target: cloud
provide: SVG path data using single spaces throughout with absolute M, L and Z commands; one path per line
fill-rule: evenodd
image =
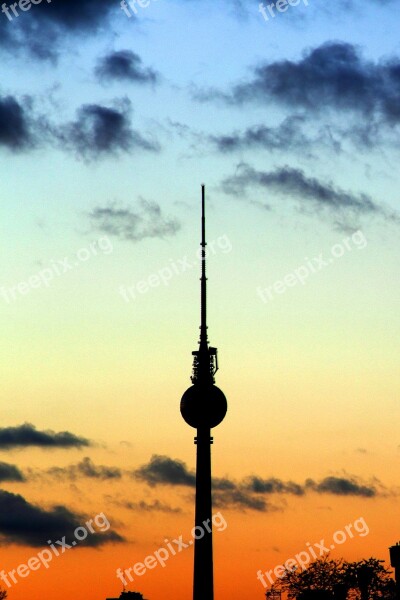
M 126 241 L 135 242 L 148 238 L 163 238 L 174 235 L 179 231 L 181 226 L 178 220 L 164 215 L 161 208 L 157 203 L 140 199 L 140 209 L 134 210 L 130 208 L 118 208 L 114 206 L 102 207 L 97 207 L 88 215 L 95 230 Z
M 37 447 L 46 448 L 80 448 L 90 446 L 91 442 L 85 438 L 77 436 L 67 431 L 57 433 L 51 430 L 38 431 L 34 425 L 27 423 L 14 427 L 0 428 L 0 450 L 7 450 L 15 448 Z
M 340 134 L 359 146 L 363 144 L 370 147 L 382 142 L 381 129 L 384 125 L 387 133 L 393 133 L 390 129 L 400 123 L 400 58 L 396 56 L 376 61 L 367 60 L 357 47 L 349 43 L 338 41 L 329 41 L 315 48 L 307 49 L 299 60 L 279 60 L 272 62 L 263 62 L 252 69 L 252 76 L 245 81 L 231 87 L 230 91 L 213 90 L 197 91 L 194 95 L 200 101 L 221 100 L 227 104 L 240 105 L 255 102 L 269 106 L 273 104 L 295 110 L 297 114 L 301 108 L 315 123 L 317 116 L 335 114 L 336 118 L 342 115 L 346 130 Z M 229 150 L 230 146 L 283 145 L 290 142 L 290 135 L 296 133 L 289 130 L 289 139 L 278 130 L 259 127 L 248 131 L 242 136 L 217 140 L 221 150 Z
M 143 512 L 161 512 L 165 513 L 174 514 L 181 513 L 183 510 L 177 507 L 175 508 L 161 502 L 157 499 L 150 503 L 142 500 L 138 502 L 126 501 L 113 501 L 113 504 L 126 509 L 134 511 Z
M 0 145 L 12 151 L 19 151 L 33 146 L 33 135 L 31 129 L 31 124 L 26 109 L 17 99 L 11 96 L 0 97 Z
M 322 494 L 341 495 L 370 498 L 387 495 L 384 486 L 377 480 L 370 484 L 363 482 L 355 476 L 330 476 L 318 481 L 309 478 L 303 483 L 282 480 L 274 477 L 264 478 L 254 475 L 235 481 L 228 478 L 213 478 L 213 502 L 216 507 L 236 510 L 253 510 L 261 512 L 269 512 L 282 510 L 284 506 L 284 496 L 304 497 L 308 492 Z M 172 459 L 166 456 L 153 455 L 148 463 L 133 471 L 132 475 L 137 479 L 153 487 L 160 485 L 169 485 L 195 488 L 196 482 L 195 472 L 189 469 L 183 461 Z M 265 497 L 278 496 L 277 502 L 273 504 Z M 138 504 L 134 503 L 134 509 L 138 509 Z
M 36 99 L 25 95 L 21 100 L 9 95 L 0 97 L 0 146 L 14 153 L 32 150 L 46 144 L 53 148 L 74 152 L 78 158 L 82 158 L 88 161 L 110 156 L 118 155 L 123 152 L 142 151 L 158 152 L 161 148 L 156 140 L 144 137 L 141 133 L 132 128 L 131 121 L 132 105 L 128 99 L 117 99 L 111 107 L 98 104 L 84 104 L 77 109 L 75 120 L 65 123 L 57 124 L 46 115 L 38 113 L 35 109 Z
M 148 463 L 133 472 L 134 477 L 145 482 L 152 487 L 156 485 L 177 485 L 182 486 L 195 487 L 196 481 L 196 476 L 194 471 L 188 469 L 187 465 L 182 461 L 165 456 L 159 455 L 153 455 Z M 217 490 L 224 491 L 232 490 L 236 489 L 236 484 L 232 481 L 226 478 L 213 478 L 213 488 Z
M 3 544 L 14 544 L 27 545 L 33 547 L 47 547 L 47 540 L 61 541 L 64 536 L 69 544 L 74 538 L 74 532 L 76 528 L 85 526 L 85 517 L 72 512 L 64 506 L 56 506 L 48 510 L 32 504 L 20 495 L 15 494 L 0 490 L 0 539 Z M 121 542 L 125 540 L 118 534 L 111 531 L 89 534 L 85 540 L 78 544 L 95 547 L 111 542 Z
M 56 135 L 63 148 L 74 150 L 78 156 L 88 160 L 96 159 L 104 156 L 117 155 L 123 152 L 130 152 L 134 150 L 158 151 L 159 147 L 156 142 L 146 139 L 137 131 L 132 129 L 130 120 L 131 104 L 129 100 L 123 99 L 114 107 L 108 107 L 97 104 L 85 104 L 78 109 L 76 120 L 59 128 Z
M 0 46 L 14 53 L 20 49 L 24 49 L 38 59 L 54 60 L 58 54 L 61 40 L 65 41 L 70 35 L 81 36 L 89 34 L 94 34 L 107 24 L 114 9 L 113 3 L 108 0 L 59 0 L 51 2 L 47 0 L 42 0 L 41 4 L 37 4 L 29 9 L 29 16 L 17 9 L 20 15 L 17 19 L 9 9 L 11 20 L 3 14 L 0 23 Z
M 189 470 L 186 464 L 182 461 L 170 458 L 166 456 L 153 455 L 149 463 L 134 471 L 133 476 L 153 487 L 157 485 L 167 485 L 182 486 L 194 488 L 196 484 L 196 476 L 194 471 Z M 243 510 L 254 510 L 262 512 L 277 510 L 277 508 L 267 503 L 265 499 L 255 495 L 246 487 L 227 478 L 213 478 L 213 502 L 216 507 L 223 508 L 229 508 Z
M 102 81 L 128 81 L 132 83 L 143 84 L 153 83 L 158 83 L 158 76 L 156 72 L 149 68 L 144 68 L 142 64 L 142 60 L 139 55 L 129 50 L 121 50 L 112 52 L 105 56 L 99 59 L 95 72 L 98 78 Z
M 287 482 L 283 482 L 282 480 L 275 478 L 262 479 L 262 478 L 256 476 L 252 476 L 246 479 L 243 482 L 245 488 L 259 494 L 290 494 L 299 496 L 304 495 L 305 492 L 304 487 L 291 481 Z
M 208 136 L 208 140 L 220 153 L 227 154 L 240 151 L 254 150 L 290 152 L 301 150 L 303 156 L 314 158 L 317 146 L 323 146 L 337 153 L 342 150 L 341 140 L 352 135 L 352 141 L 359 144 L 364 143 L 368 139 L 370 146 L 377 140 L 377 131 L 370 126 L 368 131 L 364 128 L 359 127 L 351 134 L 347 131 L 334 130 L 337 135 L 333 135 L 332 127 L 328 125 L 319 126 L 315 128 L 315 123 L 303 115 L 294 114 L 285 118 L 279 125 L 271 127 L 262 124 L 258 124 L 247 128 L 243 131 L 236 130 L 229 134 Z M 307 134 L 303 131 L 307 125 Z M 311 133 L 314 128 L 315 132 Z
M 260 512 L 269 512 L 279 510 L 279 508 L 268 503 L 262 498 L 250 494 L 244 490 L 238 489 L 233 490 L 217 491 L 213 491 L 213 503 L 215 507 L 223 509 L 234 508 L 242 510 L 250 509 Z
M 326 42 L 320 46 L 306 51 L 301 59 L 297 61 L 283 60 L 259 65 L 253 71 L 253 80 L 234 86 L 228 99 L 234 103 L 242 103 L 252 101 L 268 102 L 272 101 L 292 107 L 302 107 L 309 111 L 333 109 L 357 112 L 365 118 L 378 113 L 388 123 L 397 123 L 400 118 L 400 110 L 398 101 L 400 80 L 400 60 L 396 58 L 374 62 L 364 59 L 354 45 L 342 42 Z
M 17 482 L 24 482 L 25 478 L 21 471 L 20 471 L 16 465 L 8 464 L 9 463 L 0 462 L 0 482 L 8 481 Z
M 194 487 L 196 479 L 194 471 L 189 471 L 186 465 L 183 461 L 172 459 L 166 456 L 157 455 L 153 455 L 148 464 L 142 466 L 132 473 L 134 477 L 146 483 L 152 487 L 159 484 L 176 485 Z
M 222 183 L 222 188 L 226 193 L 237 196 L 246 194 L 248 189 L 256 187 L 267 190 L 271 190 L 290 199 L 294 198 L 303 201 L 302 207 L 305 208 L 308 204 L 313 210 L 328 211 L 336 217 L 356 217 L 363 215 L 380 216 L 390 221 L 399 222 L 399 216 L 379 205 L 368 195 L 363 193 L 357 194 L 343 190 L 335 186 L 331 181 L 323 182 L 316 178 L 307 176 L 301 169 L 293 168 L 286 166 L 278 168 L 272 171 L 259 171 L 245 163 L 239 163 L 235 175 L 226 178 Z
M 76 464 L 65 467 L 53 467 L 47 470 L 46 473 L 51 476 L 61 479 L 75 480 L 83 477 L 102 480 L 111 480 L 120 479 L 122 476 L 122 472 L 119 468 L 100 465 L 95 465 L 89 457 L 84 457 L 82 461 Z
M 373 484 L 364 484 L 354 477 L 342 477 L 330 476 L 323 479 L 319 482 L 315 482 L 311 479 L 306 480 L 306 487 L 320 494 L 324 493 L 342 496 L 360 496 L 368 498 L 376 497 L 378 495 L 378 491 Z
M 210 136 L 210 140 L 221 153 L 228 153 L 240 150 L 254 149 L 279 150 L 292 150 L 296 148 L 302 148 L 310 144 L 310 140 L 303 134 L 301 126 L 305 123 L 305 118 L 301 116 L 295 115 L 286 118 L 278 127 L 268 127 L 264 125 L 258 125 L 248 128 L 242 133 L 236 131 L 229 135 Z

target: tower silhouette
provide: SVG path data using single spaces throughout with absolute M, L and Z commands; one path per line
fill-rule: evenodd
M 194 441 L 197 446 L 196 471 L 196 495 L 195 504 L 193 600 L 214 600 L 213 569 L 212 510 L 211 447 L 213 440 L 211 436 L 211 429 L 221 423 L 227 413 L 227 402 L 224 394 L 215 384 L 215 374 L 218 369 L 217 349 L 209 346 L 207 331 L 207 293 L 206 260 L 205 205 L 205 186 L 202 184 L 202 211 L 201 228 L 202 232 L 201 253 L 202 266 L 201 271 L 201 317 L 199 349 L 192 352 L 193 357 L 192 386 L 188 388 L 182 397 L 180 407 L 182 417 L 189 425 L 198 431 Z

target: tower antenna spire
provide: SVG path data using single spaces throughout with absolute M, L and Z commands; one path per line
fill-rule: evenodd
M 203 183 L 201 187 L 202 191 L 202 235 L 201 246 L 202 250 L 201 255 L 202 264 L 201 281 L 201 314 L 200 337 L 200 349 L 208 349 L 207 324 L 207 288 L 206 265 L 206 237 L 205 214 L 205 186 Z

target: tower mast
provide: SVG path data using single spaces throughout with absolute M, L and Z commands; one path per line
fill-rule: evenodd
M 201 314 L 200 337 L 200 348 L 208 348 L 207 329 L 207 289 L 206 266 L 206 240 L 205 217 L 205 185 L 201 185 L 202 191 L 202 237 L 201 246 L 202 250 L 201 255 L 202 264 L 201 285 Z
M 206 263 L 205 195 L 205 186 L 202 184 L 202 220 L 201 255 L 202 259 L 201 278 L 201 316 L 199 350 L 193 351 L 193 370 L 191 378 L 193 384 L 184 394 L 181 401 L 181 413 L 185 421 L 198 431 L 194 441 L 197 446 L 196 461 L 196 485 L 194 563 L 193 600 L 214 600 L 213 568 L 212 519 L 212 509 L 211 446 L 213 439 L 211 435 L 211 429 L 221 423 L 225 416 L 227 409 L 227 402 L 224 394 L 215 384 L 214 376 L 218 368 L 217 361 L 217 348 L 209 347 L 207 332 L 207 288 Z

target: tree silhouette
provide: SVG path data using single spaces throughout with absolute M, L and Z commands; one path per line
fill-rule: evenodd
M 395 600 L 396 596 L 395 582 L 391 577 L 391 572 L 383 566 L 381 561 L 375 558 L 364 559 L 357 562 L 348 562 L 341 559 L 330 559 L 328 555 L 311 563 L 305 571 L 298 568 L 287 569 L 281 579 L 277 580 L 272 589 L 283 592 L 287 592 L 289 598 L 308 598 L 326 595 L 341 600 Z

